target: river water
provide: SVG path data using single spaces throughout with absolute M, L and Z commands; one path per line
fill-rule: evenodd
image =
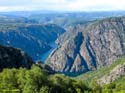
M 40 60 L 44 62 L 46 61 L 49 56 L 53 51 L 54 50 L 59 46 L 54 42 L 52 42 L 49 44 L 52 48 L 50 50 L 45 53 L 41 55 Z

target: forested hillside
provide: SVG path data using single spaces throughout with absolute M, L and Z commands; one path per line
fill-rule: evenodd
M 24 23 L 0 23 L 0 44 L 4 45 L 11 46 L 18 48 L 20 48 L 27 52 L 34 60 L 38 60 L 41 55 L 46 52 L 50 50 L 51 48 L 52 47 L 48 44 L 55 41 L 59 35 L 60 35 L 66 31 L 62 28 L 56 25 L 51 24 L 45 25 L 40 24 Z
M 11 69 L 4 69 L 0 74 L 0 89 L 1 93 L 124 93 L 125 91 L 125 82 L 124 84 L 125 76 L 123 75 L 122 75 L 114 81 L 112 81 L 108 84 L 105 84 L 101 85 L 97 82 L 98 78 L 103 76 L 109 73 L 112 69 L 121 64 L 124 64 L 125 60 L 125 57 L 121 57 L 112 65 L 110 66 L 97 71 L 90 72 L 77 78 L 71 78 L 66 76 L 62 74 L 47 74 L 44 69 L 34 64 L 30 70 L 24 68 L 16 69 L 15 68 Z

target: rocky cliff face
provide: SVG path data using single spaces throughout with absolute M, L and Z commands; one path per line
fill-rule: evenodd
M 101 85 L 108 84 L 109 84 L 118 79 L 122 76 L 125 75 L 125 63 L 123 64 L 121 64 L 117 66 L 111 71 L 107 74 L 97 80 L 97 83 Z
M 64 40 L 61 40 L 61 43 L 59 48 L 53 53 L 50 56 L 48 60 L 48 64 L 55 70 L 58 72 L 62 72 L 67 73 L 67 72 L 72 73 L 80 73 L 85 72 L 91 70 L 95 70 L 111 64 L 115 61 L 114 60 L 125 53 L 124 48 L 125 50 L 125 18 L 123 17 L 121 18 L 110 18 L 92 22 L 85 25 L 79 25 L 74 28 L 75 32 L 76 31 L 75 35 L 71 35 L 68 39 Z M 65 34 L 64 36 L 60 39 L 65 38 Z M 70 34 L 69 32 L 68 34 Z
M 5 47 L 0 45 L 0 70 L 2 70 L 4 68 L 17 68 L 21 67 L 30 68 L 34 62 L 32 60 L 25 52 L 19 49 L 18 49 L 11 47 Z

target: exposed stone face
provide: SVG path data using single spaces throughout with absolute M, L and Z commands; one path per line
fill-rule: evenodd
M 108 84 L 109 84 L 122 76 L 125 75 L 125 63 L 123 64 L 121 64 L 117 66 L 110 72 L 108 73 L 110 74 L 105 75 L 97 80 L 97 83 L 101 85 Z
M 80 54 L 77 54 L 77 55 L 71 68 L 70 72 L 76 72 L 87 71 L 88 69 L 85 64 L 85 62 L 82 58 Z
M 96 57 L 96 61 L 97 63 L 95 64 L 99 66 L 96 68 L 99 68 L 106 65 L 112 64 L 112 63 L 117 57 L 118 56 L 122 55 L 123 53 L 121 44 L 120 40 L 120 36 L 119 38 L 117 31 L 116 33 L 116 30 L 110 30 L 106 32 L 103 32 L 105 33 L 98 35 L 97 33 L 94 37 L 92 34 L 89 34 L 90 40 L 91 50 L 92 48 L 95 54 L 94 56 Z
M 51 54 L 53 55 L 51 55 L 49 60 L 47 61 L 52 63 L 50 63 L 52 67 L 54 70 L 63 72 L 64 71 L 69 72 L 73 70 L 71 70 L 72 66 L 72 65 L 76 65 L 74 63 L 75 58 L 77 57 L 77 60 L 75 61 L 79 60 L 79 56 L 78 58 L 77 55 L 78 54 L 79 54 L 80 45 L 81 45 L 83 38 L 82 33 L 78 33 L 77 35 L 73 36 L 73 38 L 70 38 L 72 39 L 66 41 L 60 48 L 57 48 L 61 51 L 56 50 L 58 51 L 54 51 L 56 52 Z M 58 63 L 59 62 L 61 63 Z
M 71 72 L 75 73 L 84 72 L 91 70 L 95 70 L 100 68 L 111 64 L 120 56 L 124 54 L 125 54 L 125 50 L 124 52 L 125 47 L 124 42 L 125 44 L 125 19 L 124 17 L 122 18 L 113 18 L 105 19 L 98 21 L 93 22 L 86 25 L 83 25 L 74 27 L 74 28 L 76 31 L 73 35 L 68 32 L 67 35 L 70 38 L 63 41 L 62 39 L 65 38 L 65 35 L 61 37 L 61 43 L 59 48 L 50 56 L 48 60 L 48 64 L 55 70 L 61 72 Z M 79 33 L 81 33 L 79 39 Z
M 2 70 L 4 68 L 17 68 L 21 67 L 30 68 L 34 62 L 33 62 L 31 58 L 27 56 L 27 54 L 23 51 L 19 49 L 11 48 L 13 47 L 8 47 L 0 46 L 0 70 Z

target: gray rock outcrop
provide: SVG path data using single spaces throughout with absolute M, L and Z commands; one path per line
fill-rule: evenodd
M 68 73 L 66 72 L 73 73 L 81 73 L 93 70 L 99 69 L 103 67 L 111 64 L 120 56 L 124 54 L 125 54 L 125 19 L 124 17 L 121 17 L 117 18 L 110 18 L 92 22 L 85 25 L 79 25 L 73 28 L 76 31 L 74 35 L 71 34 L 66 32 L 65 34 L 67 33 L 68 38 L 66 39 L 65 40 L 65 35 L 60 38 L 61 42 L 61 43 L 58 49 L 49 57 L 47 65 L 48 63 L 55 71 L 59 72 Z M 62 40 L 63 39 L 64 37 L 64 40 Z
M 123 64 L 121 64 L 117 66 L 110 72 L 106 75 L 105 75 L 97 80 L 97 83 L 101 85 L 108 84 L 109 84 L 114 81 L 118 79 L 122 76 L 125 75 L 125 63 Z

